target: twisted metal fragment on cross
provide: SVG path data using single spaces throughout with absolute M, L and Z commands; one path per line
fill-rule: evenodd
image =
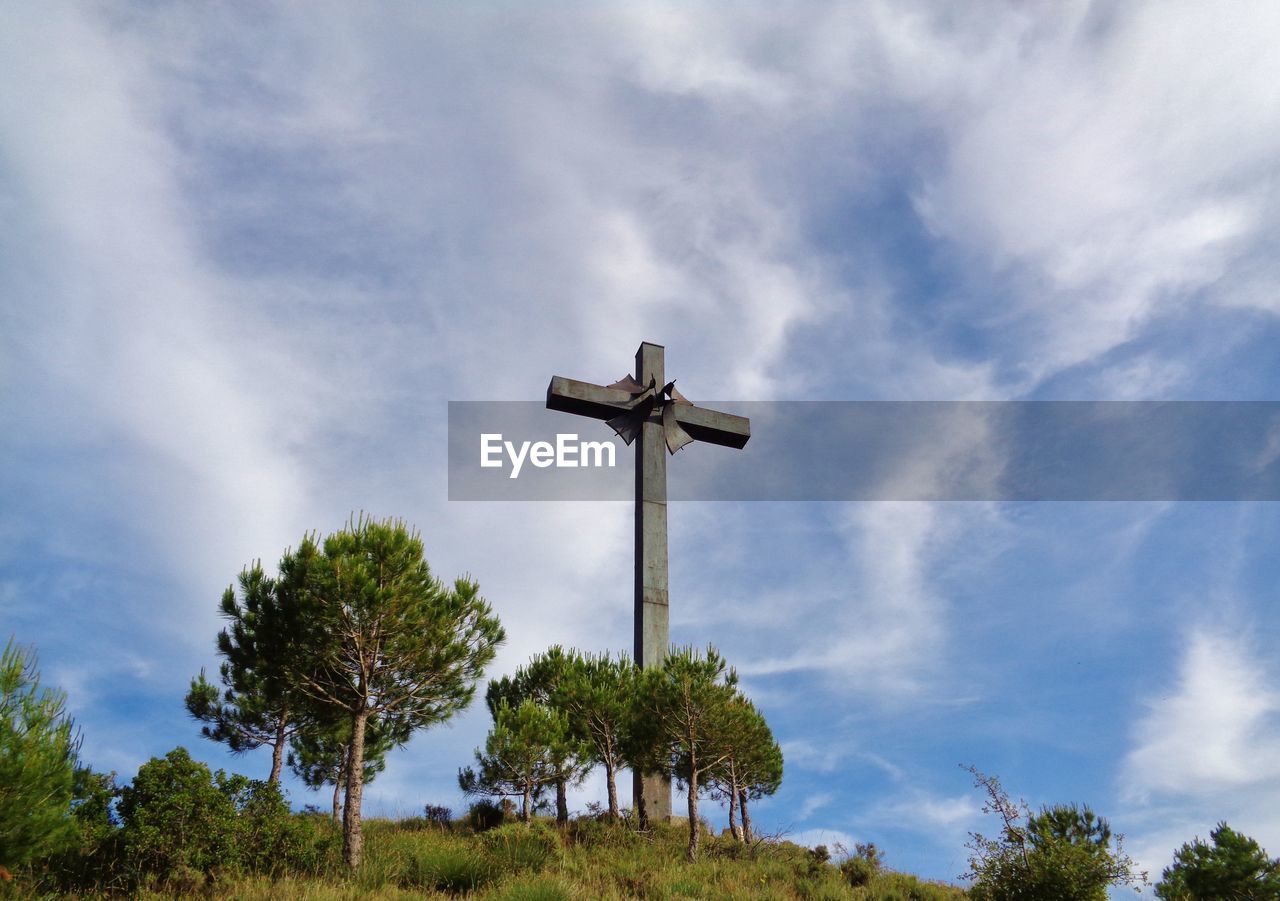
M 649 417 L 655 407 L 661 405 L 661 421 L 664 440 L 671 455 L 694 440 L 679 424 L 675 411 L 675 405 L 680 404 L 690 406 L 695 406 L 675 388 L 675 380 L 670 381 L 659 390 L 655 378 L 651 378 L 648 386 L 643 386 L 629 374 L 606 387 L 627 391 L 631 396 L 630 407 L 626 412 L 607 420 L 606 423 L 629 447 L 640 433 L 642 425 Z

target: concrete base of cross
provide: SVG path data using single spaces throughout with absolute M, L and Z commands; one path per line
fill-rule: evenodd
M 672 782 L 663 776 L 652 776 L 643 778 L 635 776 L 633 782 L 633 796 L 636 800 L 637 809 L 642 792 L 645 800 L 646 816 L 651 823 L 668 822 L 672 816 Z

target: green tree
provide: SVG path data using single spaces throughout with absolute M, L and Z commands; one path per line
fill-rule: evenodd
M 1123 852 L 1121 836 L 1115 836 L 1114 851 L 1109 824 L 1088 808 L 1071 805 L 1048 807 L 1033 816 L 1024 801 L 1013 802 L 996 779 L 969 767 L 977 786 L 988 794 L 982 812 L 995 814 L 1001 818 L 1001 833 L 997 839 L 971 832 L 970 880 L 974 883 L 969 895 L 978 901 L 1106 901 L 1108 885 L 1144 885 L 1147 874 L 1135 871 L 1133 861 Z
M 392 715 L 410 732 L 447 720 L 471 702 L 477 681 L 506 635 L 474 581 L 460 577 L 450 589 L 431 575 L 419 534 L 397 520 L 376 521 L 361 514 L 344 529 L 326 538 L 321 549 L 309 535 L 288 562 L 302 579 L 303 590 L 289 594 L 296 605 L 292 621 L 299 624 L 296 643 L 288 657 L 289 680 L 322 709 L 343 712 L 351 721 L 343 816 L 344 858 L 351 869 L 359 867 L 363 846 L 360 821 L 367 725 L 371 717 Z
M 220 668 L 221 691 L 207 680 L 204 670 L 193 680 L 185 702 L 190 715 L 205 724 L 201 731 L 206 738 L 225 743 L 237 755 L 266 745 L 272 749 L 272 762 L 268 782 L 278 782 L 288 741 L 305 725 L 303 699 L 288 676 L 287 657 L 298 630 L 290 615 L 299 609 L 289 594 L 298 591 L 301 572 L 287 552 L 278 579 L 267 577 L 258 561 L 238 576 L 243 602 L 237 600 L 235 589 L 229 586 L 221 598 L 220 613 L 229 623 L 217 636 L 217 650 L 225 658 Z
M 748 699 L 740 694 L 730 703 L 727 737 L 727 755 L 720 765 L 708 773 L 708 783 L 713 794 L 727 801 L 730 832 L 739 842 L 752 840 L 748 801 L 775 793 L 781 783 L 783 762 L 781 750 L 763 716 Z M 741 811 L 741 826 L 736 816 Z
M 615 658 L 607 654 L 574 654 L 571 666 L 554 699 L 554 703 L 568 714 L 571 727 L 589 743 L 591 759 L 605 770 L 609 816 L 615 819 L 620 816 L 616 779 L 617 771 L 623 766 L 626 735 L 637 678 L 637 669 L 624 653 Z
M 641 671 L 638 710 L 640 718 L 652 724 L 652 736 L 669 759 L 668 772 L 674 773 L 686 787 L 689 827 L 688 860 L 696 859 L 699 839 L 698 796 L 705 788 L 703 780 L 731 756 L 737 676 L 715 649 L 709 646 L 704 655 L 687 648 L 673 648 L 660 666 Z
M 77 830 L 70 814 L 79 741 L 67 712 L 64 692 L 41 687 L 35 650 L 17 646 L 11 637 L 0 656 L 0 866 L 12 870 L 29 863 L 32 859 L 65 849 L 77 840 Z
M 527 699 L 554 708 L 566 714 L 569 728 L 578 738 L 585 734 L 585 727 L 567 707 L 565 688 L 578 664 L 578 656 L 556 644 L 541 654 L 535 655 L 526 666 L 517 669 L 515 675 L 490 681 L 486 694 L 486 702 L 491 714 L 496 718 L 498 708 L 503 702 L 515 710 Z M 562 769 L 552 781 L 556 791 L 556 814 L 558 823 L 568 823 L 567 787 L 586 773 L 581 759 L 565 759 Z
M 350 719 L 339 716 L 328 721 L 316 721 L 306 730 L 295 733 L 291 738 L 288 764 L 295 774 L 311 789 L 318 790 L 327 785 L 332 785 L 332 820 L 337 825 L 341 812 L 341 792 L 346 780 L 346 767 L 350 752 Z M 366 785 L 385 769 L 387 753 L 405 743 L 410 736 L 409 730 L 391 717 L 371 717 L 366 726 L 363 781 Z
M 1163 871 L 1161 880 L 1155 890 L 1157 896 L 1168 901 L 1207 901 L 1211 899 L 1237 899 L 1241 901 L 1275 901 L 1280 898 L 1280 859 L 1271 859 L 1255 840 L 1232 829 L 1223 821 L 1210 834 L 1211 845 L 1197 838 L 1192 842 L 1184 844 L 1176 853 L 1174 863 Z
M 459 770 L 459 787 L 468 795 L 514 796 L 521 798 L 520 819 L 528 820 L 537 796 L 543 788 L 563 778 L 572 760 L 581 760 L 588 750 L 579 739 L 575 738 L 564 713 L 527 698 L 514 709 L 504 700 L 498 700 L 494 725 L 486 740 L 484 751 L 475 750 L 476 770 L 469 767 Z

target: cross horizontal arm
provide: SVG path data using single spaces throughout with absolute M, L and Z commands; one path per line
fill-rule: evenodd
M 597 419 L 607 420 L 631 409 L 634 400 L 627 390 L 610 388 L 554 375 L 548 387 L 546 405 L 548 409 L 582 415 Z
M 635 400 L 628 391 L 555 376 L 547 388 L 546 408 L 604 420 L 611 419 L 631 409 Z M 672 408 L 676 418 L 682 428 L 695 440 L 733 448 L 742 448 L 750 438 L 750 426 L 747 418 L 686 403 L 674 403 Z
M 745 446 L 750 437 L 750 424 L 747 418 L 694 405 L 682 404 L 673 404 L 673 410 L 680 425 L 691 437 L 698 441 L 739 449 Z

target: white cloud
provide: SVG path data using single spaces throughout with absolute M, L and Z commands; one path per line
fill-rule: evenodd
M 1125 821 L 1131 822 L 1132 852 L 1145 868 L 1157 873 L 1171 862 L 1173 851 L 1197 835 L 1206 839 L 1214 824 L 1223 820 L 1256 839 L 1266 848 L 1280 847 L 1280 694 L 1280 685 L 1272 664 L 1251 641 L 1246 630 L 1199 626 L 1188 633 L 1176 676 L 1163 695 L 1149 699 L 1133 730 L 1133 746 L 1125 758 L 1120 779 L 1126 802 Z
M 1136 744 L 1124 763 L 1126 783 L 1135 794 L 1166 793 L 1210 795 L 1250 785 L 1268 785 L 1280 779 L 1280 689 L 1275 678 L 1249 645 L 1246 635 L 1196 629 L 1188 637 L 1176 682 L 1167 695 L 1148 701 L 1146 713 L 1135 727 Z
M 946 169 L 928 177 L 918 196 L 918 210 L 937 232 L 985 257 L 996 267 L 1017 267 L 1024 297 L 1014 310 L 989 311 L 1012 326 L 1020 320 L 1027 342 L 1020 349 L 1035 379 L 1095 357 L 1137 335 L 1148 319 L 1209 285 L 1218 303 L 1240 303 L 1241 288 L 1216 285 L 1233 264 L 1265 247 L 1273 231 L 1274 162 L 1280 149 L 1279 65 L 1271 47 L 1279 24 L 1273 4 L 1239 6 L 1226 16 L 1192 2 L 1086 8 L 1034 20 L 1017 16 L 992 19 L 991 30 L 1000 36 L 986 58 L 1018 48 L 997 67 L 960 65 L 959 84 L 981 83 L 980 93 L 966 92 L 947 128 Z
M 831 804 L 835 799 L 835 795 L 829 792 L 822 792 L 815 794 L 809 795 L 804 798 L 799 809 L 797 816 L 801 822 L 808 820 L 815 812 Z

